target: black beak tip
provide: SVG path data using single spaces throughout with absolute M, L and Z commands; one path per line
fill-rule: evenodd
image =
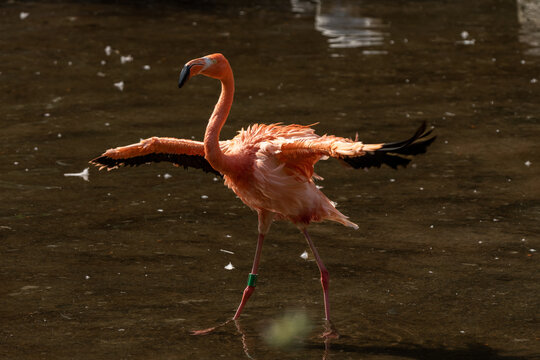
M 178 83 L 178 87 L 181 88 L 187 81 L 189 79 L 190 71 L 191 66 L 189 66 L 187 65 L 183 67 L 180 74 Z

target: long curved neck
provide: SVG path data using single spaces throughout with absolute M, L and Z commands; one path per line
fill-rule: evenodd
M 222 87 L 220 96 L 210 117 L 205 133 L 204 142 L 205 158 L 213 168 L 223 173 L 227 172 L 229 165 L 226 157 L 221 150 L 219 143 L 219 137 L 221 129 L 226 121 L 233 102 L 234 90 L 234 80 L 232 70 L 229 69 L 228 73 L 221 79 L 220 79 Z

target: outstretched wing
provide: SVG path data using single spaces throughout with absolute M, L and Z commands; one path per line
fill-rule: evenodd
M 221 174 L 211 166 L 205 158 L 204 147 L 202 142 L 172 138 L 167 138 L 154 137 L 142 140 L 138 143 L 134 144 L 107 150 L 104 154 L 90 161 L 90 163 L 99 166 L 100 170 L 104 168 L 111 170 L 121 166 L 136 166 L 152 162 L 160 162 L 165 161 L 170 162 L 177 166 L 182 166 L 186 169 L 189 167 L 195 168 L 221 176 Z
M 425 153 L 428 146 L 435 140 L 436 136 L 430 137 L 432 130 L 426 131 L 426 124 L 424 121 L 412 137 L 404 141 L 389 143 L 367 144 L 349 139 L 331 136 L 323 136 L 318 138 L 301 140 L 286 143 L 282 144 L 280 156 L 285 162 L 289 162 L 303 158 L 312 158 L 315 156 L 326 156 L 340 159 L 354 168 L 359 168 L 380 167 L 384 164 L 396 169 L 399 165 L 405 167 L 411 160 L 408 156 Z
M 425 153 L 429 145 L 435 141 L 436 136 L 428 137 L 432 134 L 432 129 L 426 131 L 426 123 L 424 122 L 418 129 L 414 135 L 410 138 L 401 142 L 385 143 L 379 148 L 373 151 L 367 151 L 364 155 L 360 156 L 344 157 L 343 160 L 348 164 L 354 168 L 359 168 L 380 167 L 384 164 L 394 169 L 400 166 L 406 167 L 411 160 L 410 156 L 421 154 Z

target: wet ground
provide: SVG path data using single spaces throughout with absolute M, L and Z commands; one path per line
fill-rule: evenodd
M 480 1 L 443 2 L 305 1 L 221 4 L 217 2 L 152 2 L 127 5 L 92 2 L 6 2 L 0 5 L 0 120 L 2 125 L 0 149 L 0 357 L 7 359 L 319 359 L 526 359 L 540 356 L 538 315 L 540 288 L 538 256 L 540 227 L 540 17 L 534 2 Z M 311 226 L 312 236 L 330 272 L 333 316 L 342 337 L 326 345 L 318 336 L 323 330 L 323 306 L 317 268 L 310 253 L 306 261 L 300 256 L 308 246 L 290 223 L 274 223 L 264 248 L 257 290 L 237 324 L 232 323 L 207 336 L 190 336 L 190 330 L 212 326 L 233 316 L 250 269 L 256 241 L 256 216 L 212 175 L 160 164 L 105 173 L 91 167 L 88 179 L 63 174 L 83 172 L 89 160 L 108 148 L 156 135 L 202 139 L 206 121 L 219 92 L 219 83 L 197 77 L 181 90 L 176 89 L 179 70 L 186 61 L 218 50 L 228 56 L 236 75 L 236 100 L 221 138 L 233 137 L 236 130 L 253 122 L 318 123 L 317 132 L 355 137 L 371 142 L 402 140 L 424 120 L 434 126 L 439 139 L 406 170 L 374 169 L 368 172 L 348 170 L 335 161 L 320 162 L 316 171 L 325 178 L 323 191 L 361 228 L 356 231 L 329 222 Z M 276 348 L 265 333 L 289 313 L 306 324 L 291 348 Z

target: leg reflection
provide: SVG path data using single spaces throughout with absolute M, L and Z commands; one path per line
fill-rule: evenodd
M 241 335 L 241 339 L 244 352 L 248 359 L 253 359 L 255 358 L 250 355 L 249 347 L 247 342 L 247 338 L 246 334 L 241 325 L 240 320 L 234 320 L 235 325 L 237 329 L 237 332 Z
M 216 330 L 225 326 L 232 322 L 233 322 L 236 328 L 237 332 L 241 337 L 241 339 L 244 355 L 245 353 L 246 358 L 254 360 L 256 358 L 252 355 L 253 345 L 248 344 L 248 337 L 247 333 L 243 328 L 240 320 L 230 319 L 214 327 L 206 329 L 200 330 L 196 330 L 191 332 L 192 335 L 206 335 L 210 334 Z M 324 338 L 324 350 L 322 356 L 322 360 L 329 360 L 330 356 L 331 342 L 336 337 L 326 336 Z M 328 321 L 325 326 L 326 332 L 331 332 L 334 330 L 332 324 Z
M 329 359 L 330 353 L 331 342 L 331 338 L 330 337 L 326 337 L 324 341 L 325 348 L 324 349 L 322 360 L 326 360 Z

